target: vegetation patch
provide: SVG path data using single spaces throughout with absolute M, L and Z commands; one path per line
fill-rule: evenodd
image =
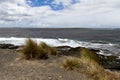
M 47 43 L 42 42 L 38 45 L 36 44 L 38 43 L 33 40 L 29 38 L 29 39 L 26 40 L 26 43 L 22 50 L 21 49 L 21 54 L 23 58 L 28 59 L 47 59 L 49 54 L 56 55 L 57 53 L 56 49 L 54 47 L 50 47 L 52 46 L 45 44 Z
M 45 51 L 47 53 L 53 55 L 57 55 L 57 51 L 56 48 L 49 45 L 43 42 L 42 41 L 39 45 L 39 47 Z
M 62 63 L 63 68 L 67 69 L 68 70 L 76 70 L 80 73 L 85 74 L 89 79 L 96 80 L 119 80 L 120 78 L 120 77 L 115 74 L 115 73 L 108 70 L 107 72 L 100 64 L 99 66 L 99 59 L 96 54 L 95 54 L 88 50 L 84 48 L 81 49 L 80 58 L 73 57 L 69 57 L 69 55 Z
M 62 67 L 68 70 L 77 70 L 80 66 L 81 65 L 80 62 L 79 58 L 72 57 L 67 57 L 64 61 L 63 60 Z
M 83 60 L 86 60 L 88 62 L 93 62 L 100 63 L 99 60 L 100 62 L 98 55 L 93 51 L 89 50 L 86 48 L 81 48 L 80 52 L 81 50 L 80 54 L 80 58 Z

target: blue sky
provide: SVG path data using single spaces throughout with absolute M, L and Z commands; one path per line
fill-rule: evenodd
M 62 10 L 64 7 L 62 3 L 60 3 L 57 5 L 52 2 L 55 0 L 46 0 L 48 1 L 44 0 L 28 0 L 32 2 L 29 3 L 28 1 L 27 4 L 28 4 L 32 7 L 37 7 L 49 5 L 50 6 L 52 10 Z
M 63 6 L 65 5 L 61 2 L 60 2 L 57 4 L 54 3 L 54 0 L 28 0 L 26 1 L 29 6 L 34 7 L 46 6 L 50 6 L 52 10 L 58 11 L 56 10 L 62 10 L 66 8 L 67 7 L 69 7 L 69 5 Z M 74 4 L 78 2 L 78 0 L 71 0 L 70 3 L 70 4 Z
M 67 28 L 71 27 L 84 28 L 120 28 L 120 0 L 0 0 L 0 27 L 28 27 L 49 28 L 58 28 L 63 27 Z

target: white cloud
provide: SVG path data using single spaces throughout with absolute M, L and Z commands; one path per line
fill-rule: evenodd
M 49 6 L 31 7 L 26 4 L 25 0 L 0 0 L 0 26 L 17 27 L 108 27 L 112 26 L 113 27 L 120 26 L 120 4 L 119 6 L 120 2 L 119 0 L 80 0 L 80 2 L 73 5 L 71 4 L 71 0 L 55 0 L 54 4 L 58 4 L 62 2 L 65 5 L 63 6 L 68 6 L 66 9 L 57 11 L 53 11 Z

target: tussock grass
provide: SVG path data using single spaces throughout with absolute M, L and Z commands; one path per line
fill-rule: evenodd
M 26 43 L 24 47 L 21 52 L 23 58 L 28 59 L 44 59 L 48 58 L 48 54 L 56 55 L 57 54 L 57 50 L 53 47 L 50 47 L 52 46 L 45 44 L 47 43 L 42 42 L 38 45 L 36 44 L 38 43 L 33 40 L 29 38 L 29 39 L 26 40 Z
M 112 72 L 109 70 L 107 71 L 106 69 L 105 76 L 105 80 L 120 80 L 120 73 L 116 72 Z
M 36 58 L 39 53 L 39 49 L 38 48 L 37 43 L 29 38 L 29 39 L 26 40 L 26 43 L 24 47 L 21 52 L 23 58 L 27 59 L 31 59 Z
M 98 64 L 99 60 L 96 54 L 92 53 L 91 51 L 84 48 L 82 48 L 81 54 L 80 58 L 72 57 L 68 57 L 63 61 L 62 66 L 64 68 L 68 70 L 76 70 L 81 73 L 86 75 L 89 79 L 96 80 L 120 80 L 120 76 L 118 76 L 114 73 L 110 71 L 106 71 L 100 64 L 99 66 L 99 62 Z
M 80 62 L 78 58 L 71 57 L 67 57 L 63 62 L 62 64 L 63 68 L 67 69 L 68 70 L 75 70 L 79 68 L 80 66 Z
M 45 51 L 47 53 L 53 55 L 57 55 L 57 51 L 56 48 L 53 47 L 43 42 L 42 41 L 39 45 L 39 47 Z
M 86 61 L 89 62 L 94 62 L 99 63 L 100 60 L 99 59 L 98 55 L 96 53 L 85 48 L 81 48 L 80 52 L 81 50 L 80 57 L 81 59 Z

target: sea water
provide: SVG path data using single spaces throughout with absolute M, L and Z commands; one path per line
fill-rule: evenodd
M 104 54 L 108 55 L 112 54 L 119 55 L 120 57 L 120 29 L 94 29 L 70 28 L 38 28 L 0 28 L 0 44 L 6 43 L 7 44 L 11 44 L 18 45 L 20 46 L 25 44 L 26 37 L 30 37 L 38 43 L 42 42 L 46 42 L 46 43 L 51 45 L 54 46 L 63 46 L 80 47 L 84 47 L 88 48 L 99 49 L 101 51 L 100 54 Z

